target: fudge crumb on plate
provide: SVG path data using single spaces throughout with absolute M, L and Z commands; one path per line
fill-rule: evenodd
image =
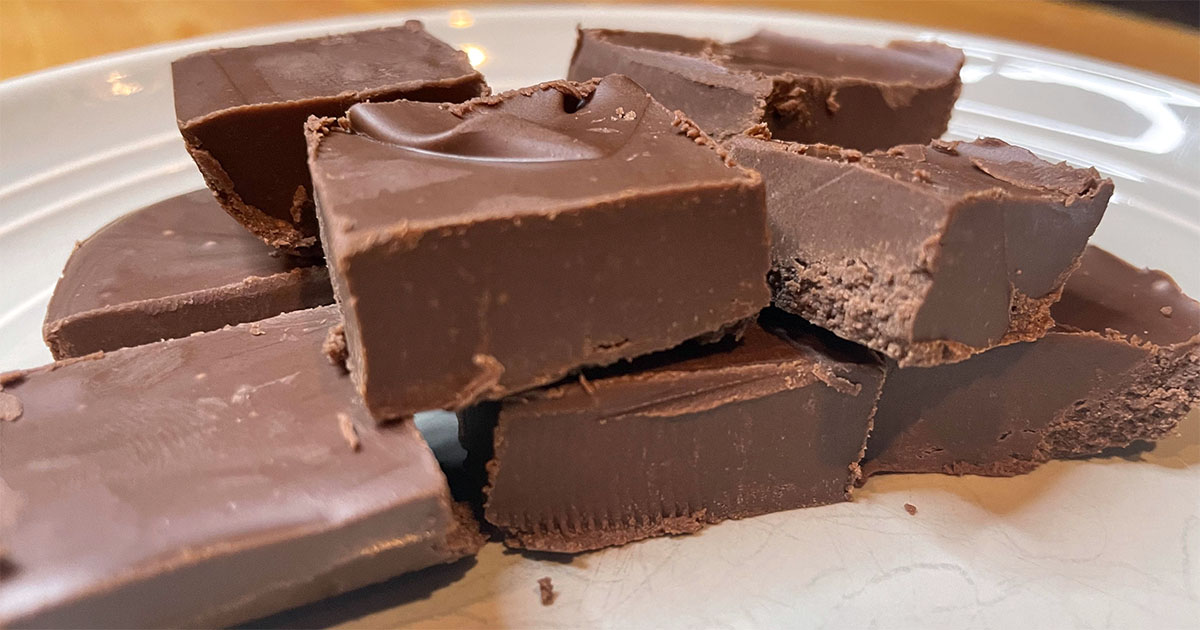
M 538 580 L 541 602 L 543 606 L 548 606 L 554 603 L 557 596 L 550 577 L 543 577 Z

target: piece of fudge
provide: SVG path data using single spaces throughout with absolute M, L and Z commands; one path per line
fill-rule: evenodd
M 894 41 L 885 47 L 829 43 L 763 31 L 733 44 L 669 34 L 581 28 L 567 76 L 579 81 L 616 72 L 631 77 L 667 107 L 683 110 L 705 131 L 720 139 L 764 126 L 777 139 L 811 143 L 825 143 L 863 150 L 883 149 L 900 144 L 923 144 L 944 134 L 961 88 L 959 72 L 965 60 L 962 51 L 934 42 Z
M 453 503 L 440 466 L 410 419 L 378 427 L 360 403 L 349 378 L 321 354 L 327 330 L 340 319 L 335 306 L 285 314 L 256 323 L 62 362 L 37 369 L 0 376 L 0 544 L 5 550 L 0 598 L 0 627 L 218 627 L 238 623 L 404 573 L 473 554 L 483 542 L 476 523 Z
M 880 402 L 864 465 L 865 472 L 935 472 L 1005 476 L 1028 472 L 1048 459 L 1095 454 L 1107 448 L 1126 446 L 1137 440 L 1154 440 L 1168 435 L 1200 397 L 1200 304 L 1184 295 L 1167 274 L 1133 267 L 1101 249 L 1090 246 L 1052 313 L 1058 325 L 1041 340 L 1002 347 L 954 365 L 890 371 Z
M 849 500 L 885 370 L 876 355 L 780 312 L 768 310 L 740 341 L 704 346 L 693 344 L 528 393 L 478 405 L 460 413 L 461 436 L 473 462 L 487 461 L 485 519 L 500 529 L 508 546 L 555 552 L 580 552 L 661 535 L 688 533 L 723 520 Z
M 56 360 L 154 342 L 332 303 L 334 295 L 322 260 L 286 256 L 264 244 L 223 213 L 207 189 L 175 197 L 122 216 L 75 246 L 49 304 L 42 335 Z
M 311 165 L 324 246 L 337 299 L 344 312 L 348 365 L 371 412 L 380 420 L 435 408 L 456 409 L 555 381 L 580 366 L 601 365 L 671 347 L 743 322 L 768 303 L 768 242 L 762 182 L 757 173 L 731 164 L 724 151 L 685 118 L 662 107 L 627 77 L 613 76 L 591 83 L 553 82 L 451 106 L 406 102 L 355 105 L 345 119 L 310 120 Z
M 905 146 L 868 154 L 821 145 L 803 145 L 742 136 L 727 143 L 737 163 L 760 170 L 766 184 L 772 240 L 772 290 L 775 304 L 839 335 L 886 354 L 904 367 L 951 363 L 998 345 L 1039 338 L 1053 324 L 1049 312 L 1105 210 L 1114 185 L 1095 171 L 1042 161 L 1026 150 L 995 139 Z
M 465 54 L 426 33 L 420 22 L 410 21 L 401 26 L 244 48 L 207 50 L 172 62 L 176 116 L 188 149 L 209 186 L 227 212 L 270 245 L 293 251 L 305 251 L 315 246 L 318 232 L 311 199 L 311 183 L 305 160 L 304 124 L 309 115 L 340 116 L 355 102 L 403 99 L 439 102 L 460 102 L 488 92 L 482 76 L 472 68 Z

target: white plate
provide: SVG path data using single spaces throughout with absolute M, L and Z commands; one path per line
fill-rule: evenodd
M 757 626 L 1087 627 L 1197 627 L 1200 611 L 1200 414 L 1192 413 L 1179 436 L 1138 457 L 1051 463 L 1032 474 L 1013 479 L 894 476 L 873 479 L 850 504 L 781 513 L 713 527 L 696 536 L 648 541 L 560 561 L 512 553 L 490 543 L 475 562 L 434 569 L 293 611 L 268 621 L 279 624 L 451 627 L 492 625 L 642 627 Z M 964 89 L 951 123 L 951 137 L 999 136 L 1047 157 L 1095 167 L 1117 181 L 1116 194 L 1093 241 L 1138 264 L 1167 269 L 1193 296 L 1200 293 L 1200 90 L 1196 86 L 1071 56 L 972 36 L 802 14 L 660 8 L 544 7 L 470 10 L 375 15 L 276 27 L 170 44 L 102 58 L 0 83 L 0 370 L 41 364 L 50 358 L 38 335 L 47 299 L 74 242 L 126 211 L 203 185 L 174 128 L 169 61 L 207 47 L 245 45 L 423 19 L 432 33 L 458 46 L 474 46 L 486 56 L 480 67 L 495 88 L 505 89 L 563 76 L 578 24 L 736 38 L 763 27 L 835 40 L 881 43 L 895 37 L 937 38 L 967 50 Z M 444 448 L 453 438 L 445 414 L 421 418 L 428 436 Z M 554 606 L 540 606 L 536 578 L 551 576 L 560 595 Z M 914 517 L 903 511 L 906 501 L 920 508 Z

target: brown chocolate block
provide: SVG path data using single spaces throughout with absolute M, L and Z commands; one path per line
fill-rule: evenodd
M 1089 247 L 1052 312 L 1058 326 L 1041 340 L 1001 347 L 952 366 L 891 370 L 884 388 L 863 469 L 869 474 L 883 472 L 935 472 L 1005 476 L 1028 472 L 1049 459 L 1093 454 L 1140 440 L 1154 440 L 1168 435 L 1200 397 L 1200 304 L 1186 297 L 1168 276 L 1156 271 L 1137 269 L 1099 248 Z
M 723 520 L 849 500 L 884 373 L 875 354 L 777 311 L 766 311 L 759 325 L 750 326 L 741 342 L 679 348 L 596 373 L 589 380 L 571 381 L 475 407 L 460 413 L 461 433 L 473 462 L 490 458 L 484 517 L 502 531 L 509 546 L 556 552 L 580 552 L 661 535 L 689 533 Z
M 327 272 L 321 260 L 287 257 L 258 240 L 220 210 L 210 191 L 204 190 L 175 197 L 133 212 L 110 223 L 76 246 L 50 300 L 43 335 L 56 360 L 155 342 L 334 302 Z
M 737 162 L 760 171 L 766 183 L 773 243 L 771 280 L 775 304 L 845 338 L 878 350 L 906 367 L 951 363 L 998 345 L 1041 337 L 1052 324 L 1049 312 L 1105 210 L 1114 185 L 1095 171 L 1042 161 L 1030 152 L 995 139 L 905 146 L 868 154 L 820 145 L 802 145 L 739 136 L 728 143 Z
M 0 587 L 0 627 L 216 627 L 230 625 L 476 552 L 482 542 L 477 525 L 456 510 L 438 463 L 410 419 L 378 427 L 358 400 L 349 377 L 323 359 L 320 350 L 327 329 L 340 319 L 335 306 L 287 314 L 252 324 L 67 361 L 24 372 L 0 376 L 0 403 L 13 403 L 17 411 L 0 419 L 0 516 L 8 570 Z M 352 425 L 360 448 L 348 445 L 341 426 Z
M 356 105 L 345 120 L 312 121 L 310 159 L 324 244 L 338 302 L 343 307 L 349 367 L 372 413 L 380 420 L 434 408 L 454 409 L 556 381 L 577 367 L 606 364 L 674 346 L 754 316 L 767 302 L 768 243 L 762 183 L 757 173 L 731 165 L 723 150 L 685 119 L 662 107 L 628 78 L 615 76 L 589 83 L 554 82 L 452 106 L 404 102 Z
M 402 26 L 266 45 L 205 51 L 176 60 L 172 65 L 177 122 L 189 149 L 207 183 L 227 212 L 270 245 L 296 252 L 314 247 L 318 232 L 311 199 L 311 183 L 305 160 L 304 124 L 309 116 L 341 116 L 353 103 L 402 99 L 439 102 L 459 102 L 488 92 L 482 76 L 469 65 L 466 55 L 428 34 L 419 21 L 409 21 Z
M 959 72 L 965 60 L 962 51 L 934 42 L 895 41 L 884 47 L 829 43 L 765 31 L 731 44 L 667 34 L 591 29 L 580 30 L 568 77 L 576 81 L 617 72 L 631 77 L 667 107 L 684 110 L 705 131 L 720 139 L 764 126 L 778 139 L 810 143 L 827 143 L 863 150 L 883 149 L 905 143 L 924 144 L 944 133 L 961 88 Z

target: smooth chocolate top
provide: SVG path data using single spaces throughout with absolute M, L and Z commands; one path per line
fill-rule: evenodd
M 239 283 L 251 277 L 265 277 L 321 263 L 284 255 L 252 235 L 223 211 L 208 190 L 201 190 L 165 200 L 121 217 L 78 244 L 67 264 L 48 308 L 47 321 L 52 321 L 89 310 L 205 290 Z
M 702 411 L 722 405 L 808 386 L 819 382 L 843 394 L 858 395 L 865 386 L 873 397 L 883 368 L 875 353 L 836 337 L 789 314 L 768 307 L 760 316 L 758 324 L 750 325 L 739 342 L 729 339 L 720 343 L 703 345 L 691 341 L 683 346 L 600 369 L 585 370 L 586 384 L 570 377 L 559 386 L 542 389 L 508 399 L 505 406 L 536 401 L 537 414 L 592 412 L 597 405 L 603 406 L 609 419 L 629 414 L 645 416 L 675 416 Z
M 1090 245 L 1082 256 L 1080 267 L 1068 280 L 1061 299 L 1051 310 L 1058 327 L 1065 330 L 1081 330 L 1102 333 L 1113 331 L 1130 338 L 1134 337 L 1162 346 L 1195 340 L 1200 333 L 1200 303 L 1186 296 L 1170 276 L 1161 271 L 1135 267 L 1106 251 Z
M 1000 190 L 1011 198 L 1050 199 L 1064 203 L 1074 203 L 1073 197 L 1092 197 L 1112 188 L 1112 181 L 1102 177 L 1094 167 L 1076 168 L 1063 162 L 1049 163 L 1028 150 L 989 136 L 971 141 L 933 141 L 926 145 L 901 145 L 885 151 L 864 152 L 827 145 L 784 142 L 745 136 L 729 140 L 732 146 L 777 150 L 808 157 L 857 167 L 885 176 L 909 188 L 950 198 L 991 190 Z
M 175 61 L 172 68 L 176 83 L 176 116 L 181 121 L 189 121 L 211 113 L 241 106 L 302 100 L 319 97 L 332 97 L 351 92 L 365 93 L 386 88 L 390 90 L 411 83 L 420 87 L 440 80 L 450 83 L 482 79 L 469 63 L 466 55 L 428 34 L 419 21 L 409 21 L 401 26 L 362 31 L 250 47 L 202 51 Z
M 826 42 L 763 30 L 747 38 L 727 44 L 713 40 L 650 32 L 637 32 L 601 29 L 584 29 L 581 35 L 653 53 L 644 57 L 648 61 L 695 79 L 705 77 L 719 85 L 736 85 L 746 82 L 736 76 L 742 71 L 761 77 L 784 74 L 795 74 L 846 82 L 866 81 L 916 89 L 945 84 L 956 80 L 964 59 L 961 51 L 936 42 L 894 41 L 885 47 Z
M 901 145 L 888 150 L 859 155 L 829 147 L 818 148 L 824 158 L 853 161 L 915 187 L 928 184 L 941 194 L 960 195 L 991 188 L 1000 189 L 1012 197 L 1048 197 L 1066 202 L 1072 197 L 1088 197 L 1096 195 L 1102 188 L 1111 187 L 1111 181 L 1101 177 L 1094 167 L 1076 168 L 1063 162 L 1049 163 L 1026 149 L 1009 144 L 999 139 L 987 137 L 968 142 L 936 140 L 927 145 Z M 801 145 L 796 149 L 803 152 L 805 148 Z
M 320 352 L 328 329 L 341 319 L 335 307 L 323 307 L 191 337 L 67 361 L 1 378 L 0 402 L 17 409 L 0 420 L 0 521 L 10 574 L 0 589 L 0 625 L 214 626 L 234 623 L 305 601 L 336 592 L 339 581 L 355 582 L 356 575 L 329 578 L 345 565 L 379 579 L 461 556 L 445 546 L 451 505 L 446 482 L 433 455 L 410 421 L 377 426 L 359 401 L 350 380 Z
M 731 43 L 725 49 L 730 67 L 760 72 L 764 74 L 794 73 L 844 81 L 863 80 L 900 86 L 924 87 L 940 85 L 957 78 L 964 59 L 962 51 L 936 42 L 892 41 L 884 47 L 828 42 L 785 35 L 765 29 L 748 38 Z
M 981 138 L 970 142 L 933 140 L 929 145 L 902 145 L 883 152 L 873 152 L 862 157 L 860 164 L 911 188 L 935 192 L 946 200 L 984 200 L 1001 194 L 1007 232 L 1004 244 L 1011 282 L 1021 293 L 1034 298 L 1041 297 L 1054 289 L 1079 253 L 1076 243 L 1083 244 L 1098 224 L 1115 186 L 1110 179 L 1102 178 L 1095 168 L 1074 168 L 1064 162 L 1052 163 L 1042 160 L 1029 151 L 995 138 Z
M 582 84 L 559 81 L 450 106 L 412 102 L 366 103 L 353 106 L 343 126 L 327 126 L 310 133 L 311 166 L 318 197 L 336 233 L 365 234 L 384 226 L 411 229 L 423 226 L 549 213 L 581 199 L 615 199 L 642 191 L 683 189 L 733 180 L 757 182 L 757 175 L 728 163 L 723 151 L 702 136 L 695 136 L 631 80 L 617 75 Z M 711 146 L 711 150 L 696 150 L 697 143 Z

